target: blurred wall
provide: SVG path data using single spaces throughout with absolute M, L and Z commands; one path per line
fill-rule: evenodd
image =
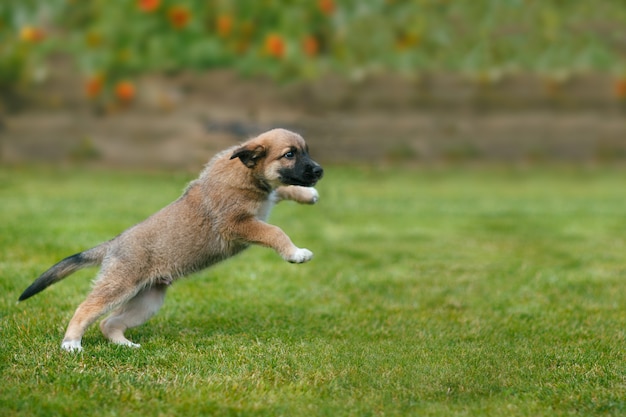
M 502 79 L 495 83 L 482 84 L 458 75 L 439 74 L 413 80 L 391 75 L 372 76 L 356 82 L 339 77 L 328 77 L 310 82 L 285 84 L 262 77 L 245 78 L 227 70 L 172 76 L 143 76 L 139 82 L 140 92 L 131 106 L 105 108 L 85 103 L 82 91 L 77 88 L 70 73 L 59 70 L 58 74 L 24 98 L 24 102 L 3 116 L 0 134 L 2 162 L 11 164 L 37 162 L 139 167 L 197 168 L 217 151 L 273 127 L 288 127 L 305 135 L 318 159 L 326 162 L 391 163 L 443 163 L 497 161 L 511 163 L 560 161 L 602 163 L 626 161 L 626 104 L 614 94 L 612 79 L 600 75 L 572 78 L 556 84 L 534 76 L 521 76 Z

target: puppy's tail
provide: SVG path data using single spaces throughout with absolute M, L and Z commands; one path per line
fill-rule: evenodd
M 87 267 L 100 265 L 106 253 L 107 242 L 94 248 L 85 251 L 68 257 L 60 261 L 45 272 L 30 285 L 20 296 L 19 301 L 25 300 L 33 296 L 42 291 L 49 286 L 63 279 L 78 270 Z

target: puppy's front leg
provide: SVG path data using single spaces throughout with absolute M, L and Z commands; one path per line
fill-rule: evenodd
M 290 200 L 295 201 L 302 204 L 315 204 L 319 199 L 319 194 L 316 189 L 312 187 L 295 186 L 281 186 L 276 189 L 276 195 L 278 199 L 277 201 L 286 200 Z
M 238 239 L 246 241 L 248 243 L 257 244 L 272 248 L 285 260 L 292 263 L 303 263 L 312 259 L 313 253 L 307 249 L 299 248 L 293 244 L 290 238 L 278 227 L 261 221 L 254 218 L 252 218 L 239 222 L 234 231 Z

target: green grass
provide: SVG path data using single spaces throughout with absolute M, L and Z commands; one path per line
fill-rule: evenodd
M 20 292 L 36 277 L 58 259 L 108 239 L 176 198 L 190 177 L 185 175 L 66 171 L 16 168 L 0 170 L 0 372 L 0 416 L 118 415 L 371 416 L 478 416 L 626 415 L 626 250 L 626 170 L 619 168 L 542 168 L 527 170 L 503 168 L 387 169 L 330 167 L 319 187 L 322 199 L 314 208 L 283 202 L 273 213 L 272 222 L 284 228 L 296 244 L 314 251 L 315 259 L 306 265 L 289 265 L 268 249 L 254 248 L 229 261 L 175 283 L 160 314 L 128 335 L 143 348 L 134 350 L 108 344 L 94 326 L 85 334 L 83 354 L 67 354 L 59 349 L 64 329 L 76 306 L 86 294 L 95 270 L 82 271 L 26 302 L 15 305 Z

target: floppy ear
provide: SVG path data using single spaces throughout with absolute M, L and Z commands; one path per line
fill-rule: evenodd
M 264 147 L 260 145 L 247 145 L 239 148 L 231 155 L 230 159 L 239 158 L 243 164 L 250 168 L 254 167 L 260 159 L 261 159 L 266 155 L 266 151 Z

